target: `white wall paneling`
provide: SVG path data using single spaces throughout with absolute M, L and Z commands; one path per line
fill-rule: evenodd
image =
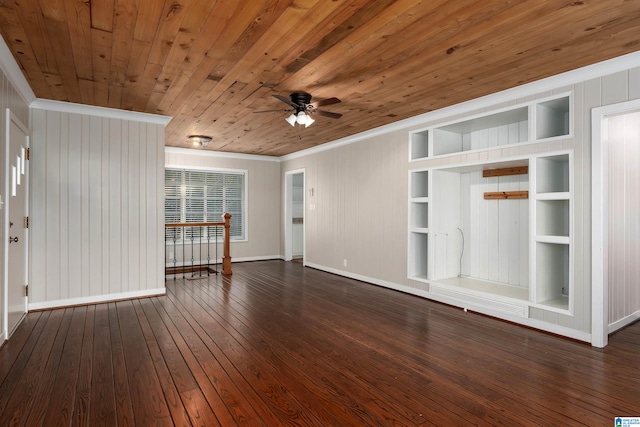
M 640 149 L 640 99 L 596 108 L 592 112 L 593 146 L 593 217 L 592 226 L 593 238 L 592 253 L 593 265 L 592 269 L 593 345 L 601 347 L 606 346 L 608 334 L 635 321 L 640 318 L 640 287 L 637 282 L 639 268 L 636 261 L 640 253 L 638 242 L 640 238 L 640 222 L 637 214 L 640 209 L 636 196 L 640 183 L 637 161 Z
M 163 207 L 164 125 L 160 124 L 33 108 L 31 227 L 31 285 L 30 308 L 37 308 L 121 298 L 133 295 L 164 293 Z
M 608 199 L 606 204 L 608 211 L 608 252 L 609 325 L 620 324 L 622 320 L 630 317 L 634 319 L 640 318 L 640 263 L 636 262 L 640 259 L 640 198 L 636 196 L 640 193 L 640 169 L 637 164 L 640 157 L 640 109 L 635 112 L 621 115 L 609 116 L 608 121 L 607 168 L 609 177 L 607 189 Z

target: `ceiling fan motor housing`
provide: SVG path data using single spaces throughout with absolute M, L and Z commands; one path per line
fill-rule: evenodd
M 295 92 L 290 94 L 290 98 L 292 102 L 302 107 L 306 106 L 306 105 L 310 104 L 312 96 L 310 94 L 303 92 Z

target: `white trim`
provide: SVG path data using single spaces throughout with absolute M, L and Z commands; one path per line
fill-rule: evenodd
M 25 102 L 28 105 L 32 103 L 36 98 L 34 93 L 7 45 L 2 36 L 0 34 L 0 67 L 8 79 Z
M 193 148 L 165 147 L 165 154 L 177 154 L 221 158 L 245 160 L 251 160 L 273 162 L 280 163 L 280 158 L 272 156 L 258 155 L 227 152 L 204 150 Z
M 2 225 L 4 232 L 1 234 L 5 237 L 2 243 L 3 263 L 3 280 L 2 292 L 3 298 L 2 311 L 2 332 L 5 337 L 9 336 L 8 325 L 8 257 L 9 259 L 8 245 L 9 227 L 9 206 L 10 202 L 9 191 L 9 161 L 10 129 L 10 125 L 12 114 L 11 109 L 5 108 L 5 126 L 6 126 L 4 138 L 4 155 L 5 161 L 3 167 L 5 184 L 2 190 L 4 197 L 4 203 L 2 207 Z
M 576 330 L 530 318 L 526 319 L 518 316 L 512 316 L 483 309 L 479 307 L 472 307 L 471 311 L 487 315 L 492 317 L 509 321 L 518 326 L 522 325 L 581 341 L 587 342 L 591 342 L 591 335 L 585 332 Z M 347 272 L 311 263 L 306 263 L 305 265 L 313 268 L 368 283 L 422 297 L 431 300 L 454 306 L 459 307 L 459 302 L 451 300 L 445 297 L 422 290 L 357 274 Z
M 9 236 L 9 225 L 10 205 L 11 203 L 9 195 L 9 166 L 10 162 L 9 155 L 11 142 L 10 139 L 10 131 L 12 122 L 25 134 L 27 149 L 29 146 L 30 141 L 29 137 L 30 133 L 27 126 L 12 112 L 10 108 L 5 108 L 5 134 L 4 149 L 5 163 L 3 167 L 5 172 L 4 203 L 2 207 L 2 226 L 4 230 L 3 236 Z M 7 338 L 12 331 L 8 331 L 8 316 L 9 308 L 8 303 L 9 271 L 8 262 L 9 244 L 7 238 L 4 238 L 3 249 L 4 257 L 3 261 L 4 267 L 2 292 L 3 296 L 2 334 Z M 29 246 L 28 228 L 25 232 L 26 238 L 25 259 L 26 277 L 28 284 Z M 25 177 L 25 202 L 28 206 L 29 194 L 28 172 Z M 27 299 L 25 296 L 25 313 L 28 312 Z M 25 209 L 25 215 L 28 216 L 29 212 Z
M 281 161 L 287 161 L 339 147 L 384 134 L 417 126 L 423 126 L 427 122 L 445 119 L 451 116 L 466 113 L 470 111 L 509 101 L 568 86 L 585 81 L 637 67 L 640 63 L 640 51 L 639 51 L 563 73 L 543 79 L 446 107 L 356 134 L 304 150 L 279 157 Z
M 205 166 L 197 165 L 198 166 L 190 165 L 168 164 L 165 163 L 164 167 L 165 169 L 182 170 L 198 171 L 207 172 L 217 172 L 234 174 L 241 174 L 248 175 L 248 169 L 230 168 L 226 168 Z
M 608 235 L 607 228 L 608 220 L 607 209 L 605 209 L 607 198 L 607 153 L 606 146 L 608 142 L 607 116 L 640 110 L 640 99 L 600 107 L 592 109 L 592 162 L 591 166 L 592 184 L 591 194 L 592 206 L 592 227 L 591 231 L 592 247 L 591 257 L 592 261 L 592 293 L 591 297 L 592 305 L 592 345 L 596 347 L 605 347 L 608 342 L 609 327 L 608 322 L 608 273 L 607 269 L 608 249 Z
M 371 284 L 395 290 L 406 293 L 415 295 L 426 298 L 429 298 L 429 292 L 427 291 L 414 288 L 407 286 L 362 275 L 316 264 L 307 262 L 303 265 L 313 268 L 341 276 L 346 277 Z
M 609 325 L 608 328 L 608 333 L 610 334 L 639 320 L 640 320 L 640 310 L 632 314 Z
M 168 116 L 130 111 L 118 109 L 66 102 L 38 98 L 30 104 L 31 108 L 67 113 L 86 115 L 130 121 L 142 122 L 166 126 L 171 121 L 172 117 Z
M 291 261 L 293 258 L 293 226 L 292 222 L 293 216 L 292 209 L 293 211 L 293 175 L 302 174 L 303 178 L 303 218 L 306 218 L 306 168 L 285 171 L 285 201 L 284 228 L 284 261 Z M 303 219 L 303 264 L 306 251 L 305 231 L 306 221 Z
M 38 310 L 72 306 L 94 304 L 115 301 L 131 299 L 158 296 L 166 295 L 166 288 L 161 288 L 121 293 L 107 294 L 88 297 L 81 297 L 35 303 L 29 303 L 29 310 Z
M 285 258 L 281 255 L 266 255 L 262 256 L 258 256 L 238 257 L 232 257 L 232 264 L 235 263 L 246 262 L 259 261 L 278 260 L 282 260 Z

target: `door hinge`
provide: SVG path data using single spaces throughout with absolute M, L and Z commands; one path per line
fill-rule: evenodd
M 29 160 L 30 158 L 30 148 L 26 148 L 25 152 L 25 156 L 26 160 Z
M 29 217 L 24 217 L 24 228 L 28 229 L 29 227 Z
M 28 288 L 29 288 L 27 284 L 25 287 L 24 296 L 27 297 L 28 297 L 29 293 L 28 292 Z

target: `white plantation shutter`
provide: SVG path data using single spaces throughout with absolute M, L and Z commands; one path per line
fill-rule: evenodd
M 227 213 L 232 214 L 230 232 L 231 240 L 243 240 L 245 236 L 244 208 L 245 204 L 245 172 L 225 172 L 165 169 L 165 223 L 180 222 L 218 222 L 223 221 L 222 214 Z M 167 228 L 165 234 L 167 240 L 172 241 L 175 234 L 177 240 L 205 237 L 200 235 L 201 230 L 197 228 L 193 230 L 188 229 L 184 231 L 186 235 L 182 237 L 180 229 Z M 208 233 L 211 238 L 217 233 L 220 238 L 223 232 L 221 227 L 210 227 Z

